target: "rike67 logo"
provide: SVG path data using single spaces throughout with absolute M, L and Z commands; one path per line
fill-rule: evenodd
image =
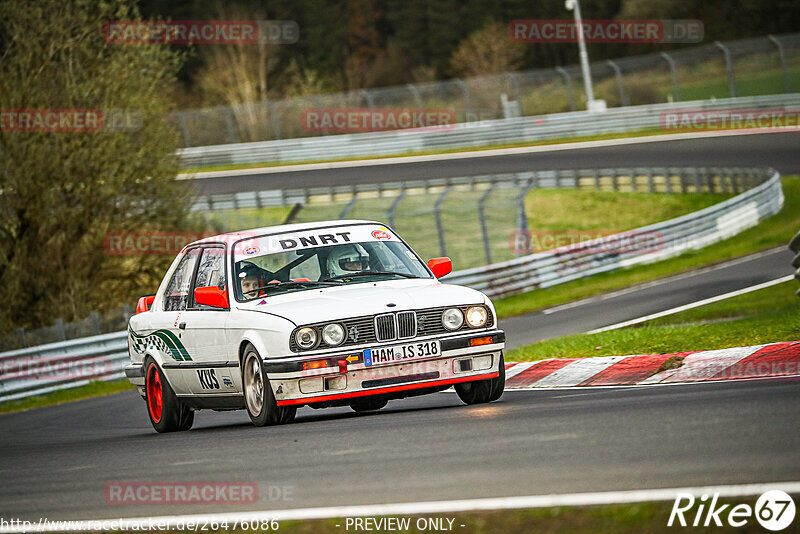
M 746 525 L 754 518 L 764 528 L 771 531 L 781 531 L 791 525 L 795 517 L 796 509 L 793 499 L 786 493 L 780 490 L 770 490 L 760 496 L 753 507 L 747 504 L 732 505 L 719 503 L 719 494 L 715 493 L 709 503 L 709 495 L 704 495 L 698 500 L 690 493 L 678 493 L 672 508 L 667 525 L 668 527 L 677 526 L 707 527 L 712 526 L 722 527 L 727 525 L 734 527 L 742 527 Z M 697 510 L 693 510 L 697 503 Z

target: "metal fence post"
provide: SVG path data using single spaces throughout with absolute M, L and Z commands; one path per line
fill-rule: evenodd
M 348 217 L 350 213 L 353 209 L 357 201 L 357 192 L 354 185 L 353 190 L 352 198 L 351 199 L 339 215 L 339 219 L 344 219 Z
M 184 147 L 191 147 L 190 135 L 186 122 L 185 112 L 177 112 L 178 122 L 179 120 L 179 126 L 183 136 L 184 140 Z
M 485 206 L 495 187 L 496 183 L 492 181 L 489 188 L 484 193 L 479 200 L 478 205 L 478 209 L 482 234 L 483 239 L 487 265 L 492 264 L 490 242 L 487 222 L 485 214 Z
M 456 78 L 454 81 L 462 90 L 464 99 L 465 121 L 467 117 L 471 116 L 472 112 L 471 106 L 470 99 L 469 89 L 466 83 L 461 79 Z
M 16 329 L 16 330 L 19 340 L 20 347 L 25 347 L 27 346 L 27 342 L 25 333 L 25 329 L 20 327 Z
M 90 312 L 90 319 L 92 326 L 93 333 L 97 335 L 101 334 L 101 330 L 100 325 L 98 313 L 95 311 Z
M 421 96 L 416 86 L 412 84 L 406 84 L 406 87 L 412 95 L 415 102 L 416 107 L 420 110 L 423 106 Z
M 520 88 L 518 77 L 517 73 L 513 72 L 507 72 L 506 75 L 507 79 L 511 82 L 514 92 L 515 99 L 518 104 L 520 111 L 520 115 L 525 115 L 522 111 L 522 106 Z
M 272 123 L 273 133 L 275 139 L 281 139 L 281 135 L 280 118 L 275 110 L 275 105 L 269 101 L 266 101 L 265 104 Z
M 398 196 L 393 202 L 390 207 L 387 213 L 387 217 L 390 228 L 396 229 L 395 218 L 396 211 L 397 211 L 406 194 L 406 190 L 402 187 Z
M 568 97 L 570 107 L 570 111 L 575 111 L 575 100 L 573 88 L 573 84 L 572 79 L 568 72 L 564 68 L 559 66 L 554 69 L 563 77 Z
M 611 67 L 614 72 L 617 84 L 618 89 L 619 101 L 619 105 L 624 107 L 629 105 L 630 103 L 624 89 L 622 76 L 621 71 L 618 65 L 613 61 L 609 59 L 606 63 Z
M 719 41 L 715 41 L 714 45 L 722 51 L 727 71 L 729 82 L 730 97 L 737 97 L 735 77 L 732 59 L 729 48 Z
M 439 240 L 441 255 L 443 256 L 447 256 L 446 246 L 443 223 L 441 217 L 441 207 L 452 189 L 449 185 L 437 199 L 434 205 L 434 212 Z
M 517 224 L 518 234 L 528 236 L 529 230 L 525 205 L 525 198 L 533 187 L 534 183 L 533 181 L 528 181 L 526 185 L 522 189 L 516 200 L 517 202 Z M 515 255 L 518 256 L 523 255 L 526 251 L 521 251 L 515 246 Z
M 791 82 L 790 77 L 786 63 L 785 53 L 783 45 L 777 37 L 773 35 L 768 35 L 767 37 L 776 47 L 778 52 L 779 58 L 784 79 L 784 90 L 787 94 L 791 93 Z
M 681 101 L 680 92 L 680 87 L 678 75 L 676 67 L 674 60 L 670 55 L 665 52 L 661 52 L 660 55 L 668 64 L 672 81 L 674 93 L 674 101 Z
M 233 144 L 239 142 L 238 136 L 236 132 L 235 119 L 234 121 L 233 112 L 231 107 L 223 107 L 223 112 L 225 119 L 226 126 L 228 133 L 229 143 Z M 253 141 L 257 141 L 254 138 Z
M 375 105 L 374 104 L 374 100 L 370 92 L 364 89 L 360 89 L 358 92 L 362 99 L 366 101 L 368 106 L 370 109 L 374 109 Z
M 58 317 L 60 318 L 56 318 L 54 326 L 58 336 L 58 339 L 63 341 L 67 339 L 66 334 L 64 323 L 62 318 Z

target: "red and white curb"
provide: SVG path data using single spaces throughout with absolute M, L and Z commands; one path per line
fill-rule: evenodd
M 585 358 L 552 359 L 533 362 L 511 362 L 506 364 L 506 389 L 520 389 L 589 386 L 635 385 L 698 382 L 800 375 L 800 341 L 703 351 L 695 351 L 670 354 L 658 354 Z

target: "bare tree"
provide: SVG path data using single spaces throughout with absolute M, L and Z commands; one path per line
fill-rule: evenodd
M 521 64 L 524 51 L 524 45 L 514 42 L 509 38 L 507 26 L 499 23 L 492 23 L 473 33 L 461 42 L 452 56 L 450 61 L 453 72 L 458 76 L 467 77 L 507 72 L 517 70 Z

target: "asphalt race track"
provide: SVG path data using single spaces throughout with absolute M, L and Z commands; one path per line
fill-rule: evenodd
M 0 517 L 38 520 L 134 517 L 241 510 L 231 506 L 110 506 L 103 495 L 107 484 L 126 481 L 238 481 L 258 484 L 260 501 L 246 508 L 263 510 L 325 506 L 786 481 L 800 481 L 800 377 L 670 386 L 510 391 L 494 404 L 467 407 L 451 392 L 392 402 L 382 411 L 359 416 L 346 408 L 322 410 L 300 409 L 296 423 L 280 427 L 252 428 L 245 412 L 198 412 L 191 432 L 159 435 L 150 427 L 143 402 L 132 392 L 0 416 Z M 279 174 L 197 181 L 205 188 L 264 189 L 309 184 L 366 182 L 481 173 L 491 166 L 493 172 L 537 168 L 657 165 L 770 165 L 785 173 L 800 173 L 800 133 L 646 144 L 612 148 L 422 164 Z M 511 346 L 598 327 L 675 307 L 791 274 L 791 252 L 779 249 L 710 268 L 530 315 L 501 320 Z
M 199 412 L 192 432 L 159 436 L 150 428 L 143 403 L 133 391 L 39 410 L 1 416 L 0 497 L 3 517 L 62 519 L 132 517 L 240 510 L 229 506 L 109 506 L 104 499 L 105 484 L 123 481 L 236 481 L 257 483 L 261 502 L 247 508 L 264 510 L 305 507 L 473 498 L 800 480 L 797 452 L 800 447 L 800 378 L 654 387 L 552 390 L 507 392 L 498 403 L 468 408 L 452 392 L 392 402 L 383 411 L 359 416 L 345 408 L 316 411 L 304 407 L 296 423 L 278 427 L 252 428 L 244 412 Z M 291 498 L 270 500 L 270 493 Z
M 632 144 L 485 157 L 424 162 L 266 173 L 198 179 L 192 182 L 197 191 L 204 194 L 238 192 L 290 188 L 376 183 L 535 170 L 654 166 L 770 166 L 785 174 L 800 174 L 800 132 L 787 133 L 757 134 L 664 141 L 654 141 Z
M 794 255 L 786 246 L 691 272 L 637 286 L 538 312 L 500 320 L 500 325 L 507 333 L 507 349 L 555 337 L 583 332 L 664 311 L 701 300 L 735 291 L 793 274 L 791 263 Z

